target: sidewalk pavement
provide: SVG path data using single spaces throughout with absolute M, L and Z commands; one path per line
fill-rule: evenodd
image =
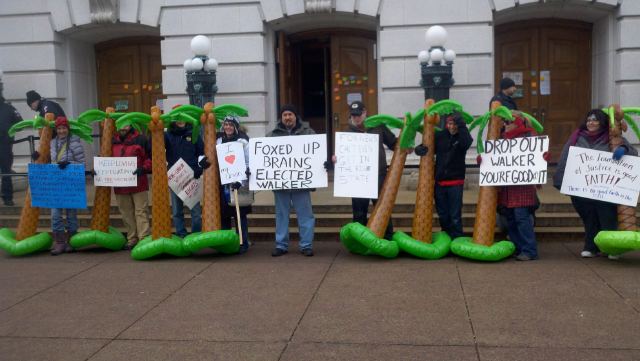
M 391 260 L 351 255 L 337 242 L 318 242 L 315 257 L 302 257 L 293 244 L 288 255 L 274 259 L 269 255 L 272 244 L 258 243 L 244 256 L 221 256 L 209 253 L 183 259 L 169 258 L 141 262 L 131 260 L 127 252 L 89 251 L 52 257 L 45 253 L 23 258 L 0 257 L 0 360 L 416 360 L 640 360 L 640 253 L 630 254 L 615 262 L 604 258 L 580 259 L 580 243 L 545 243 L 540 246 L 540 260 L 531 262 L 502 261 L 494 264 L 474 262 L 451 256 L 437 261 L 419 260 L 408 256 Z

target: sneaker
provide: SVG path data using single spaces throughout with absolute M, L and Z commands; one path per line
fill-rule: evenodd
M 621 256 L 622 255 L 617 255 L 609 254 L 608 257 L 608 259 L 613 260 L 619 260 Z
M 128 242 L 123 246 L 123 250 L 132 250 L 137 244 L 137 242 Z
M 516 256 L 516 258 L 517 261 L 531 261 L 537 259 L 532 257 L 531 257 L 523 253 L 520 254 Z
M 274 248 L 274 249 L 271 254 L 273 258 L 274 257 L 278 257 L 287 254 L 288 252 L 289 251 L 278 248 Z
M 583 250 L 585 251 L 582 251 L 580 255 L 581 255 L 582 258 L 591 258 L 595 257 L 595 254 L 589 251 Z
M 313 250 L 309 248 L 299 251 L 301 252 L 300 253 L 304 255 L 306 257 L 310 257 L 314 256 Z

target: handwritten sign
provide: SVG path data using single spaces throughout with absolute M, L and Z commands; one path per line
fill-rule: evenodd
M 31 203 L 32 207 L 48 208 L 60 208 L 83 209 L 87 208 L 86 200 L 85 179 L 85 169 L 84 164 L 70 164 L 63 170 L 59 168 L 57 164 L 36 164 L 30 163 L 28 166 L 28 177 L 31 196 Z
M 115 187 L 128 187 L 137 186 L 137 176 L 133 174 L 137 167 L 137 157 L 94 157 L 94 170 L 96 174 L 94 178 L 94 186 Z
M 335 166 L 334 181 L 334 197 L 378 198 L 378 170 L 379 134 L 373 134 L 346 132 L 336 132 L 335 154 L 337 159 Z
M 202 198 L 202 188 L 201 179 L 194 179 L 194 172 L 184 160 L 181 157 L 168 171 L 168 181 L 170 189 L 178 196 L 189 209 L 192 209 Z
M 238 142 L 229 142 L 227 143 L 216 145 L 219 170 L 220 174 L 221 184 L 226 184 L 243 181 L 247 179 L 246 174 L 246 167 L 244 149 L 243 143 Z
M 570 147 L 561 189 L 561 193 L 569 195 L 576 196 L 635 207 L 637 206 L 640 187 L 640 158 L 633 156 L 624 156 L 618 161 L 613 160 L 612 153 L 577 147 Z
M 251 190 L 302 189 L 328 187 L 328 179 L 324 164 L 327 158 L 326 134 L 310 135 L 255 138 L 250 139 L 250 154 L 249 158 L 251 173 L 249 186 Z
M 545 184 L 547 179 L 547 163 L 543 158 L 543 154 L 548 151 L 549 141 L 547 136 L 535 136 L 522 138 L 491 140 L 485 141 L 485 151 L 482 155 L 482 162 L 480 166 L 480 186 L 516 185 L 537 184 Z

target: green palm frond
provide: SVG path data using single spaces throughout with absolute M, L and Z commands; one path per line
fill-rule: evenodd
M 478 130 L 477 137 L 477 150 L 478 154 L 480 154 L 484 153 L 483 134 L 484 130 L 489 123 L 490 121 L 490 117 L 488 117 L 486 121 L 481 122 Z
M 365 118 L 364 124 L 365 128 L 373 128 L 382 125 L 384 125 L 390 128 L 402 129 L 405 123 L 400 119 L 390 115 L 382 114 L 377 115 Z
M 228 115 L 235 115 L 239 117 L 246 117 L 249 115 L 248 110 L 244 107 L 240 105 L 236 104 L 225 104 L 217 106 L 212 110 L 215 114 L 216 118 L 216 128 L 220 128 L 222 124 L 222 120 Z
M 85 124 L 89 124 L 94 122 L 98 122 L 103 120 L 106 118 L 106 114 L 104 111 L 97 109 L 90 109 L 78 115 L 77 121 Z
M 124 115 L 119 118 L 116 122 L 116 128 L 120 129 L 125 126 L 129 125 L 140 132 L 144 128 L 146 129 L 148 125 L 152 118 L 151 115 L 145 113 L 139 112 L 132 112 Z
M 441 115 L 441 116 L 450 114 L 456 112 L 462 112 L 463 108 L 461 104 L 454 100 L 446 99 L 437 102 L 431 105 L 428 109 L 428 115 L 432 115 L 437 114 Z
M 171 110 L 168 114 L 174 117 L 178 114 L 181 113 L 185 113 L 196 119 L 200 119 L 201 114 L 205 112 L 204 111 L 203 109 L 194 105 L 186 104 L 185 105 L 181 105 Z
M 541 134 L 544 130 L 543 126 L 539 123 L 537 119 L 531 115 L 527 113 L 523 112 L 520 112 L 531 124 L 537 133 Z
M 610 128 L 614 128 L 615 126 L 615 109 L 613 106 L 609 106 L 611 107 L 603 108 L 602 111 L 608 116 L 610 124 Z
M 472 121 L 469 125 L 469 130 L 470 132 L 476 127 L 486 122 L 488 122 L 491 115 L 491 112 L 488 112 Z
M 631 128 L 635 135 L 640 139 L 640 129 L 634 119 L 632 118 L 630 114 L 626 114 L 625 112 L 624 117 L 624 118 L 627 123 Z
M 88 143 L 93 143 L 92 131 L 91 127 L 77 120 L 73 120 L 69 119 L 69 129 L 70 133 L 79 137 L 83 140 Z
M 179 121 L 184 122 L 192 126 L 192 143 L 195 144 L 200 136 L 201 126 L 199 120 L 198 120 L 187 113 L 179 113 L 174 116 L 176 117 L 171 118 L 171 122 L 175 122 Z
M 405 116 L 407 120 L 402 130 L 399 141 L 400 141 L 400 148 L 403 149 L 411 148 L 415 147 L 415 141 L 416 135 L 419 130 L 424 132 L 424 126 L 422 125 L 424 118 L 424 109 L 422 109 L 413 116 L 407 112 Z
M 507 120 L 513 120 L 513 116 L 510 109 L 509 109 L 504 106 L 500 106 L 491 112 L 491 114 L 500 117 Z
M 37 115 L 33 119 L 29 119 L 23 120 L 13 125 L 8 131 L 9 136 L 13 137 L 19 131 L 26 129 L 39 129 L 45 126 L 45 119 Z M 51 123 L 50 126 L 54 126 Z
M 471 124 L 474 120 L 473 116 L 465 111 L 461 110 L 463 111 L 460 111 L 461 114 L 463 119 L 466 124 Z

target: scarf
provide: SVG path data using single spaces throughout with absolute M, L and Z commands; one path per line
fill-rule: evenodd
M 576 144 L 579 137 L 583 137 L 588 140 L 589 144 L 602 143 L 608 142 L 609 136 L 608 129 L 601 129 L 595 132 L 591 132 L 586 129 L 579 128 L 572 133 L 569 139 L 569 145 L 573 146 Z

